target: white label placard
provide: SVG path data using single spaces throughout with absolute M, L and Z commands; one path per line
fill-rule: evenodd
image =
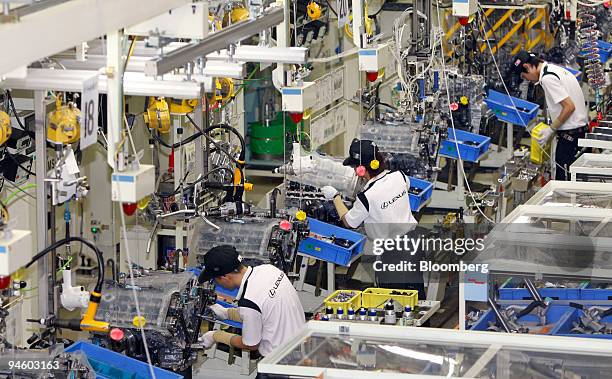
M 349 11 L 350 13 L 349 5 L 349 1 L 347 0 L 337 0 L 336 2 L 336 6 L 338 18 L 338 27 L 341 28 L 346 24 L 349 22 Z
M 82 150 L 97 142 L 98 124 L 98 75 L 95 75 L 90 78 L 83 81 L 83 88 L 81 104 L 81 124 L 80 147 Z

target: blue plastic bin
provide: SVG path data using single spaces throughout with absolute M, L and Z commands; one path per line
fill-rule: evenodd
M 538 291 L 542 298 L 549 298 L 553 300 L 580 300 L 580 288 L 540 288 Z M 524 288 L 500 288 L 499 290 L 500 300 L 533 300 L 528 290 Z
M 409 194 L 409 199 L 412 212 L 413 211 L 418 211 L 422 205 L 431 197 L 433 190 L 433 183 L 420 179 L 412 177 L 409 177 L 410 182 L 410 186 L 420 189 L 421 193 L 417 195 Z
M 488 151 L 491 140 L 490 137 L 487 137 L 472 133 L 457 129 L 448 129 L 448 139 L 443 140 L 440 145 L 439 152 L 441 155 L 455 159 L 461 158 L 463 161 L 476 162 Z M 457 145 L 455 142 L 455 136 L 458 143 L 459 151 L 457 151 Z M 466 142 L 472 142 L 476 145 L 466 144 Z
M 539 107 L 538 105 L 518 98 L 512 97 L 494 90 L 489 90 L 488 96 L 485 100 L 485 102 L 489 108 L 493 111 L 499 120 L 525 127 L 536 117 Z
M 607 42 L 602 40 L 598 40 L 598 46 L 600 50 L 599 49 L 600 60 L 602 63 L 606 63 L 612 54 L 612 43 Z
M 612 54 L 612 44 L 602 40 L 598 40 L 597 43 L 599 50 L 599 52 L 600 62 L 605 63 L 606 63 Z M 585 53 L 586 52 L 580 51 L 578 55 L 580 57 L 584 57 Z
M 551 334 L 557 327 L 559 322 L 565 320 L 565 315 L 573 311 L 568 306 L 556 305 L 550 305 L 547 310 L 546 317 L 547 325 L 552 324 L 556 325 L 545 334 Z M 469 330 L 486 331 L 491 321 L 495 321 L 496 317 L 493 310 L 488 310 Z M 539 319 L 536 315 L 528 314 L 518 320 L 519 324 L 527 327 L 531 329 L 535 327 L 538 327 Z M 526 306 L 529 302 L 525 302 L 525 304 L 521 304 Z
M 582 311 L 576 308 L 568 307 L 570 309 L 566 315 L 559 322 L 551 332 L 551 335 L 559 336 L 572 337 L 592 338 L 603 339 L 612 339 L 612 335 L 606 334 L 576 334 L 570 333 L 571 329 L 574 327 L 573 323 L 579 321 L 579 318 L 582 313 Z M 607 316 L 600 321 L 603 323 L 612 323 L 612 316 Z M 610 307 L 610 305 L 605 305 L 604 308 Z
M 354 242 L 350 248 L 344 248 L 340 246 L 310 237 L 305 238 L 300 242 L 298 250 L 300 252 L 319 259 L 341 265 L 346 266 L 350 263 L 351 259 L 361 253 L 365 244 L 366 237 L 362 234 L 310 218 L 308 218 L 309 227 L 311 232 L 326 237 L 334 236 Z
M 538 293 L 544 298 L 549 298 L 553 300 L 577 300 L 581 299 L 581 289 L 587 286 L 587 282 L 581 284 L 578 288 L 539 288 Z M 525 288 L 517 288 L 517 281 L 511 280 L 502 285 L 499 289 L 499 300 L 533 300 L 529 291 Z
M 75 352 L 79 351 L 85 354 L 90 364 L 96 373 L 96 379 L 149 379 L 151 377 L 148 364 L 90 343 L 85 341 L 79 341 L 64 350 L 68 352 Z M 176 379 L 183 378 L 183 376 L 154 366 L 153 370 L 157 379 Z
M 587 288 L 583 288 L 581 291 L 581 295 L 580 299 L 583 300 L 606 300 L 604 301 L 612 300 L 612 289 L 607 289 Z

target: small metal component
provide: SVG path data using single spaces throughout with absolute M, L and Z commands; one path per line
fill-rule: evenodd
M 394 325 L 396 324 L 397 320 L 396 314 L 395 312 L 395 308 L 392 302 L 390 300 L 385 306 L 385 314 L 384 318 L 385 324 Z
M 356 292 L 341 292 L 331 299 L 327 300 L 329 302 L 339 303 L 346 302 L 350 301 L 356 294 Z
M 338 307 L 336 312 L 336 316 L 338 320 L 343 320 L 345 319 L 344 312 L 343 308 L 339 307 Z
M 376 310 L 377 309 L 371 308 L 368 315 L 369 316 L 369 320 L 373 322 L 378 322 L 378 318 Z
M 351 307 L 349 307 L 347 316 L 348 320 L 355 320 L 355 310 Z

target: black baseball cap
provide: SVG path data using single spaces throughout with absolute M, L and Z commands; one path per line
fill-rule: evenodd
M 533 63 L 533 60 L 537 58 L 535 54 L 522 50 L 514 57 L 511 65 L 511 69 L 514 73 L 519 74 L 526 71 L 522 64 L 529 63 Z
M 349 156 L 343 162 L 343 166 L 348 166 L 355 167 L 361 164 L 368 165 L 372 160 L 376 159 L 376 154 L 378 151 L 378 147 L 373 141 L 369 140 L 365 140 L 353 139 L 349 149 Z
M 233 246 L 227 245 L 221 245 L 211 248 L 204 256 L 204 268 L 198 278 L 199 283 L 203 283 L 217 277 L 223 276 L 236 270 L 241 266 L 242 258 Z

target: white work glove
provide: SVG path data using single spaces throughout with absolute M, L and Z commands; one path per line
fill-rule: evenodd
M 215 341 L 213 337 L 216 331 L 208 331 L 200 337 L 199 336 L 198 341 L 202 343 L 205 349 L 208 349 L 212 347 L 215 343 Z
M 208 307 L 214 313 L 217 318 L 217 319 L 224 320 L 228 319 L 229 317 L 228 313 L 228 309 L 219 304 L 214 304 Z
M 326 200 L 333 200 L 333 199 L 338 193 L 338 192 L 334 187 L 330 186 L 325 186 L 321 188 L 321 192 L 322 192 Z
M 540 146 L 544 146 L 555 133 L 555 130 L 551 127 L 547 125 L 548 126 L 540 131 L 540 135 L 541 136 L 537 137 L 537 141 Z

